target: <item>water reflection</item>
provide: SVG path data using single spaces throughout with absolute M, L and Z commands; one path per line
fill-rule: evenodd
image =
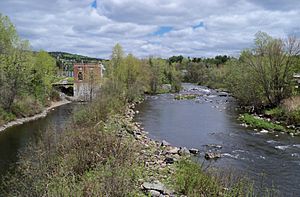
M 18 153 L 24 149 L 30 142 L 35 142 L 40 136 L 47 128 L 52 128 L 52 130 L 57 132 L 61 131 L 61 129 L 65 127 L 67 122 L 69 119 L 74 107 L 74 104 L 66 104 L 68 105 L 61 106 L 57 108 L 52 110 L 45 118 L 40 119 L 20 125 L 9 128 L 2 132 L 0 132 L 0 178 L 5 175 L 9 168 L 14 168 L 15 164 L 18 160 Z

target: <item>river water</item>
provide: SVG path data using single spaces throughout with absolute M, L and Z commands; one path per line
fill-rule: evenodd
M 6 174 L 9 170 L 13 170 L 18 160 L 18 154 L 28 145 L 32 142 L 34 143 L 46 129 L 51 128 L 55 132 L 60 132 L 66 125 L 71 116 L 72 112 L 74 108 L 74 104 L 65 104 L 67 105 L 60 106 L 54 109 L 52 109 L 46 117 L 19 125 L 11 127 L 1 132 L 0 133 L 0 178 Z
M 209 151 L 218 151 L 222 153 L 223 157 L 213 162 L 209 161 L 209 165 L 219 168 L 227 168 L 245 174 L 255 181 L 257 185 L 263 183 L 270 187 L 273 185 L 279 192 L 279 196 L 300 196 L 300 137 L 291 137 L 290 135 L 278 133 L 266 133 L 243 127 L 237 119 L 238 115 L 234 99 L 207 88 L 184 83 L 184 89 L 181 94 L 190 93 L 202 95 L 193 100 L 175 100 L 173 94 L 165 94 L 157 96 L 150 96 L 137 108 L 140 112 L 136 120 L 142 124 L 151 137 L 157 140 L 165 140 L 176 146 L 182 146 L 199 149 L 202 153 L 198 156 L 200 161 L 203 162 L 204 152 Z M 221 145 L 222 149 L 218 150 L 211 147 L 207 147 L 208 144 L 214 144 Z

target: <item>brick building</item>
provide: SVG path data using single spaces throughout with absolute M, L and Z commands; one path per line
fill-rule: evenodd
M 103 76 L 104 66 L 100 63 L 92 63 L 94 64 L 88 63 L 84 63 L 80 64 L 76 63 L 75 65 L 74 63 L 74 97 L 79 100 L 86 101 L 90 101 L 95 95 L 97 91 L 99 91 L 101 80 Z

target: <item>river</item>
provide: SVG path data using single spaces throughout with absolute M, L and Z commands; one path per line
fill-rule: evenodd
M 216 91 L 203 87 L 188 84 L 184 84 L 184 89 L 181 94 L 190 93 L 202 95 L 193 100 L 175 100 L 173 94 L 164 94 L 156 96 L 147 96 L 146 101 L 137 108 L 140 112 L 136 118 L 137 121 L 142 123 L 146 131 L 148 131 L 151 138 L 158 140 L 165 140 L 176 146 L 182 146 L 199 149 L 201 153 L 198 157 L 200 162 L 204 162 L 204 152 L 209 151 L 220 151 L 224 156 L 216 161 L 206 161 L 212 167 L 231 169 L 239 173 L 245 174 L 255 181 L 257 186 L 263 182 L 268 187 L 274 186 L 279 192 L 279 196 L 300 196 L 300 137 L 291 137 L 290 135 L 278 133 L 265 133 L 241 126 L 241 123 L 237 120 L 238 114 L 236 107 L 235 100 L 229 96 L 221 95 Z M 205 146 L 209 144 L 214 144 L 221 145 L 222 149 L 218 150 Z
M 6 174 L 9 170 L 14 170 L 15 165 L 18 160 L 18 154 L 28 145 L 32 142 L 34 143 L 39 137 L 46 129 L 51 128 L 55 132 L 60 132 L 66 125 L 71 116 L 75 104 L 67 104 L 58 107 L 51 110 L 46 117 L 19 125 L 11 127 L 1 132 L 0 133 L 0 178 Z

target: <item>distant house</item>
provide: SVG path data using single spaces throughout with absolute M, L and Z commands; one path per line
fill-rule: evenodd
M 77 63 L 75 64 L 74 65 L 74 72 L 73 70 L 74 76 L 74 97 L 79 100 L 85 101 L 89 101 L 93 99 L 96 94 L 97 91 L 99 91 L 102 77 L 103 77 L 103 73 L 105 69 L 103 65 L 100 63 Z

